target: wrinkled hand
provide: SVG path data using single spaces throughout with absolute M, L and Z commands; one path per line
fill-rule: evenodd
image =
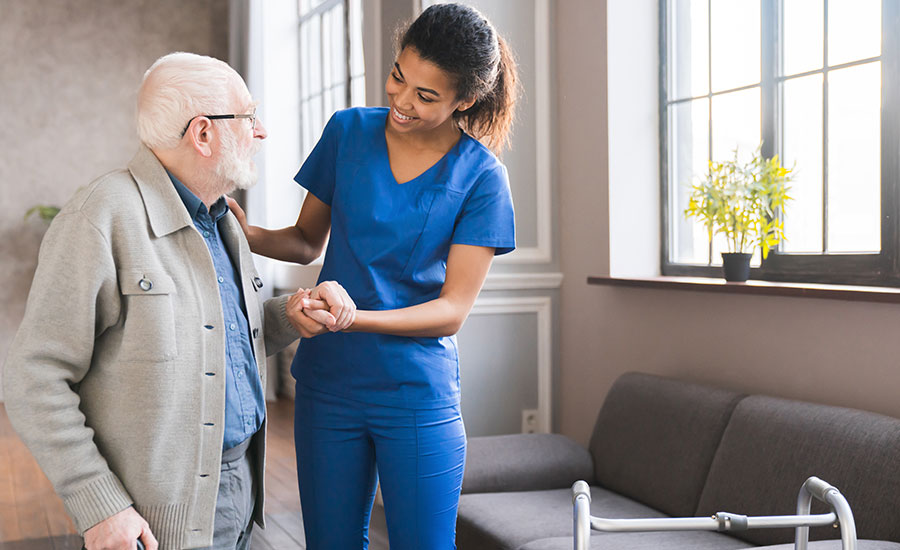
M 123 510 L 93 526 L 84 533 L 84 545 L 87 550 L 136 550 L 136 542 L 139 537 L 147 550 L 158 550 L 158 543 L 151 531 L 148 524 L 132 506 Z
M 298 331 L 303 338 L 310 338 L 328 332 L 328 325 L 334 325 L 336 319 L 327 311 L 323 309 L 327 307 L 323 302 L 314 299 L 314 302 L 319 302 L 322 306 L 317 310 L 315 310 L 315 319 L 306 313 L 313 313 L 314 310 L 304 311 L 304 302 L 308 302 L 308 306 L 312 307 L 315 304 L 309 303 L 310 294 L 310 290 L 305 289 L 301 289 L 288 299 L 286 306 L 286 314 L 293 327 Z
M 249 239 L 250 231 L 250 227 L 247 221 L 245 212 L 237 202 L 230 196 L 226 195 L 225 197 L 229 208 L 237 219 L 245 236 Z
M 319 300 L 323 301 L 328 305 L 328 310 L 335 320 L 333 324 L 323 323 L 333 332 L 337 332 L 349 328 L 355 320 L 356 316 L 356 305 L 344 288 L 335 281 L 326 281 L 321 283 L 311 291 L 309 302 L 311 312 L 316 310 L 312 301 Z

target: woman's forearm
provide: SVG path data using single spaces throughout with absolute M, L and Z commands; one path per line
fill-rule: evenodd
M 433 300 L 413 306 L 391 310 L 371 310 L 357 311 L 355 320 L 348 330 L 362 332 L 369 332 L 411 337 L 436 337 L 449 336 L 457 333 L 467 317 L 484 282 L 494 254 L 494 248 L 457 244 L 453 244 L 448 255 L 446 278 L 439 297 Z
M 316 246 L 308 241 L 299 227 L 295 226 L 286 227 L 282 229 L 273 230 L 255 226 L 249 226 L 248 242 L 252 251 L 263 256 L 288 262 L 303 264 L 307 264 L 320 256 L 322 252 L 323 245 Z
M 425 303 L 395 310 L 357 310 L 355 321 L 348 330 L 356 332 L 369 332 L 411 337 L 435 337 L 450 336 L 458 332 L 469 313 L 469 307 L 463 304 L 456 304 L 443 296 Z

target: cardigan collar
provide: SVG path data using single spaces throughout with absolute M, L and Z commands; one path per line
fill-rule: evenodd
M 137 153 L 128 165 L 129 170 L 137 184 L 143 199 L 145 207 L 152 231 L 156 237 L 162 237 L 193 224 L 191 217 L 187 210 L 165 168 L 151 150 L 142 144 Z

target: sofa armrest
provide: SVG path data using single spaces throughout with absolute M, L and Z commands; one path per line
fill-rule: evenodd
M 516 434 L 510 435 L 477 437 L 469 438 L 462 493 L 508 492 L 568 488 L 576 481 L 582 479 L 592 483 L 594 479 L 592 457 L 588 451 L 569 438 L 556 434 Z

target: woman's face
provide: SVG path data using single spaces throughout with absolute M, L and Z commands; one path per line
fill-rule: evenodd
M 408 47 L 402 50 L 395 63 L 385 85 L 390 113 L 388 118 L 391 129 L 400 133 L 425 132 L 441 128 L 445 125 L 454 125 L 451 116 L 457 110 L 464 110 L 471 106 L 473 101 L 457 99 L 452 77 L 436 65 L 420 57 L 415 49 Z

